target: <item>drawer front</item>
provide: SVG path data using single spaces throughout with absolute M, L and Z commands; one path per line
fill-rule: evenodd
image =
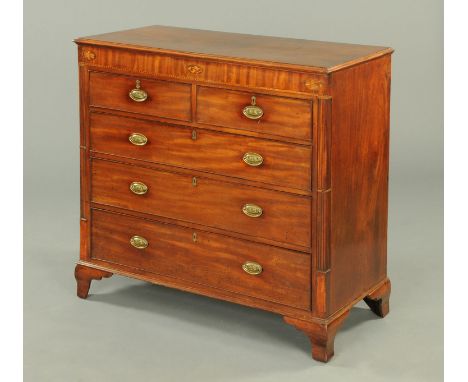
M 179 120 L 189 121 L 191 117 L 191 85 L 166 81 L 151 80 L 138 77 L 134 77 L 97 72 L 90 72 L 90 79 L 89 102 L 90 106 L 94 106 L 143 114 Z M 146 94 L 147 99 L 136 98 L 137 95 Z M 134 101 L 130 96 L 131 90 L 138 90 L 133 93 Z M 138 85 L 136 81 L 140 81 Z
M 164 125 L 135 119 L 92 113 L 91 118 L 91 149 L 98 152 L 108 153 L 121 156 L 200 170 L 262 182 L 290 187 L 305 190 L 310 190 L 311 149 L 307 147 L 204 130 Z M 133 144 L 130 139 L 134 140 Z
M 160 171 L 95 159 L 92 163 L 92 198 L 93 202 L 200 224 L 285 243 L 290 243 L 309 248 L 310 244 L 310 198 L 281 192 L 218 181 L 205 178 L 196 178 L 186 175 Z M 133 182 L 142 182 L 144 187 L 138 183 L 133 186 L 134 192 L 129 188 Z M 261 211 L 254 206 L 262 207 L 262 216 L 254 217 Z
M 311 140 L 312 114 L 312 104 L 310 100 L 304 100 L 259 94 L 206 87 L 201 86 L 197 91 L 197 111 L 196 116 L 197 122 L 246 130 L 273 135 L 307 140 Z M 250 114 L 252 119 L 244 115 L 244 109 L 253 104 L 263 112 L 262 116 Z M 252 101 L 252 96 L 256 97 Z
M 141 219 L 94 210 L 92 215 L 91 250 L 93 258 L 128 266 L 192 282 L 305 309 L 310 308 L 310 256 L 301 253 L 244 241 L 202 231 L 196 231 L 167 224 L 156 223 Z M 243 270 L 243 265 L 247 262 L 259 263 L 263 270 L 258 275 L 250 274 Z M 133 246 L 130 241 L 135 235 L 143 239 L 133 240 Z M 260 269 L 250 268 L 251 272 Z

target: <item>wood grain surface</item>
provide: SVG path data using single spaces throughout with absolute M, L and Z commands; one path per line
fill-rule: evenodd
M 228 134 L 201 129 L 169 125 L 141 120 L 98 113 L 91 113 L 90 118 L 91 140 L 91 150 L 95 152 L 106 153 L 125 157 L 188 168 L 270 184 L 280 185 L 305 190 L 310 190 L 311 148 L 307 147 L 266 140 L 252 138 L 233 134 Z M 253 152 L 260 154 L 263 158 L 263 162 L 260 166 L 252 167 L 243 162 L 244 153 Z M 133 145 L 129 140 L 129 136 L 134 133 L 143 134 L 148 140 L 147 144 L 140 146 Z
M 79 64 L 91 70 L 105 71 L 109 73 L 148 77 L 157 79 L 178 80 L 198 84 L 206 84 L 226 88 L 243 88 L 249 90 L 254 88 L 266 92 L 289 94 L 293 96 L 309 98 L 314 95 L 326 93 L 328 84 L 328 78 L 327 74 L 304 71 L 291 71 L 268 65 L 260 65 L 256 63 L 225 61 L 218 59 L 204 59 L 189 55 L 182 55 L 163 53 L 155 53 L 137 49 L 126 49 L 84 44 L 80 43 L 78 49 Z M 201 72 L 192 73 L 189 69 L 194 66 L 200 68 Z
M 212 57 L 234 61 L 267 62 L 288 68 L 303 67 L 320 72 L 328 72 L 390 53 L 392 49 L 386 47 L 339 43 L 246 34 L 221 32 L 154 25 L 145 27 L 85 37 L 75 40 L 80 43 L 138 48 L 148 51 L 165 52 L 177 52 L 202 57 Z
M 390 62 L 390 55 L 334 74 L 332 78 L 332 88 L 333 104 L 332 110 L 331 179 L 331 233 L 330 244 L 331 250 L 330 297 L 330 312 L 338 310 L 354 298 L 386 278 L 387 264 L 387 230 L 389 142 Z
M 96 203 L 114 206 L 130 210 L 149 213 L 241 233 L 255 237 L 262 237 L 280 242 L 288 242 L 306 247 L 310 246 L 310 198 L 261 188 L 238 185 L 198 177 L 196 186 L 193 185 L 193 177 L 183 174 L 152 170 L 140 167 L 94 159 L 92 163 L 92 189 L 91 200 Z M 261 217 L 248 217 L 242 211 L 243 206 L 248 203 L 255 204 L 264 209 Z M 130 191 L 129 186 L 134 181 L 142 182 L 149 188 L 145 195 L 136 195 Z
M 90 79 L 89 102 L 91 106 L 95 106 L 127 111 L 135 113 L 153 115 L 172 119 L 185 120 L 190 120 L 191 116 L 191 87 L 187 84 L 164 81 L 151 80 L 140 77 L 134 77 L 95 72 L 91 72 Z M 143 102 L 135 102 L 129 96 L 129 92 L 136 87 L 136 79 L 141 81 L 141 88 L 148 93 L 148 99 Z
M 248 93 L 200 86 L 197 91 L 197 110 L 196 121 L 201 123 L 232 127 L 280 136 L 287 136 L 307 140 L 311 138 L 312 103 L 309 101 L 283 97 L 260 95 L 253 92 Z M 260 119 L 256 120 L 249 119 L 242 114 L 244 107 L 250 105 L 252 96 L 256 96 L 256 105 L 262 108 L 264 113 Z
M 111 213 L 93 210 L 92 215 L 92 258 L 112 262 L 213 287 L 305 309 L 310 308 L 310 256 L 301 253 L 248 242 L 198 230 L 194 230 Z M 258 275 L 250 275 L 241 268 L 247 260 L 260 263 L 264 270 Z M 143 236 L 148 242 L 148 247 L 144 249 L 134 248 L 130 243 L 130 238 L 135 235 Z

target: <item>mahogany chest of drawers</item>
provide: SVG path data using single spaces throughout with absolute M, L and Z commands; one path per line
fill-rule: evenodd
M 388 178 L 390 68 L 392 48 L 342 44 L 154 26 L 77 39 L 80 83 L 81 148 L 81 256 L 75 270 L 79 297 L 86 298 L 92 280 L 117 274 L 274 312 L 310 337 L 313 359 L 327 362 L 334 353 L 334 336 L 354 305 L 362 298 L 377 315 L 384 317 L 389 309 L 390 284 L 386 271 L 387 200 Z

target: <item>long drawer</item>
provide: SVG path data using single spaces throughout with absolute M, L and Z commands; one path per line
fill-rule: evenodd
M 157 223 L 142 219 L 95 210 L 93 210 L 92 217 L 91 241 L 93 258 L 123 265 L 192 282 L 305 309 L 310 308 L 310 256 L 301 253 L 235 239 L 221 235 L 188 229 L 168 224 Z
M 229 183 L 201 177 L 197 178 L 184 174 L 160 171 L 103 160 L 94 159 L 92 163 L 91 198 L 93 202 L 200 224 L 285 243 L 289 243 L 310 248 L 310 218 L 311 204 L 310 197 L 302 196 L 255 187 Z
M 305 190 L 310 190 L 311 149 L 308 147 L 205 130 L 166 125 L 130 118 L 118 117 L 106 114 L 91 113 L 90 119 L 91 133 L 91 150 L 99 152 L 108 153 L 126 157 L 206 171 L 230 176 Z

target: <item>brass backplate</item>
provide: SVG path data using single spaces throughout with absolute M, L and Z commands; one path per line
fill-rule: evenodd
M 149 244 L 147 240 L 144 237 L 136 235 L 130 238 L 130 244 L 134 247 L 138 249 L 143 249 L 147 248 Z
M 263 211 L 261 207 L 257 205 L 249 203 L 246 203 L 242 208 L 243 213 L 248 216 L 251 217 L 260 217 L 263 213 Z
M 251 275 L 257 275 L 261 273 L 262 273 L 263 269 L 261 265 L 255 262 L 251 261 L 247 261 L 242 265 L 242 269 L 247 273 Z

